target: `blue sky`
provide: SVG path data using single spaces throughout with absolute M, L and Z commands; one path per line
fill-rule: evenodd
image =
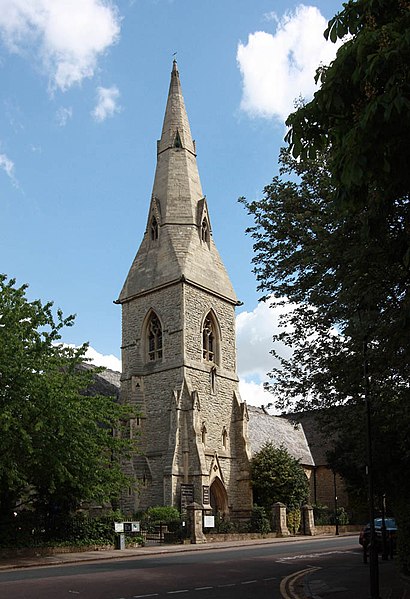
M 156 141 L 160 135 L 174 51 L 176 56 L 193 137 L 196 141 L 202 187 L 208 201 L 214 238 L 243 306 L 238 311 L 238 365 L 244 397 L 251 403 L 261 403 L 260 385 L 271 365 L 269 350 L 278 314 L 259 303 L 255 279 L 251 271 L 252 243 L 243 231 L 252 224 L 238 200 L 241 195 L 255 200 L 277 172 L 277 157 L 285 135 L 284 120 L 299 95 L 309 99 L 314 91 L 314 71 L 320 62 L 330 63 L 336 47 L 321 36 L 327 22 L 341 7 L 341 2 L 322 0 L 304 5 L 286 0 L 149 0 L 0 0 L 0 271 L 28 285 L 30 299 L 52 300 L 66 314 L 77 313 L 76 325 L 64 333 L 64 342 L 78 345 L 87 340 L 98 354 L 120 357 L 121 331 L 121 307 L 114 305 L 144 232 L 156 161 Z

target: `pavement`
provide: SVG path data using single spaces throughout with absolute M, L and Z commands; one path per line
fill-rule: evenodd
M 248 541 L 233 541 L 215 542 L 203 544 L 165 545 L 155 545 L 122 549 L 102 549 L 74 552 L 57 553 L 50 555 L 44 555 L 33 553 L 29 555 L 12 555 L 0 558 L 0 577 L 2 571 L 26 568 L 34 568 L 86 562 L 96 562 L 104 560 L 135 558 L 135 557 L 219 549 L 249 545 L 299 542 L 307 539 L 299 537 L 290 537 L 286 539 L 282 538 L 255 539 Z M 369 564 L 364 564 L 359 549 L 356 556 L 348 564 L 343 561 L 330 568 L 306 568 L 306 574 L 299 577 L 298 584 L 294 586 L 292 593 L 285 595 L 291 599 L 360 599 L 370 598 L 369 589 L 369 581 L 370 577 Z M 399 574 L 397 560 L 393 559 L 386 561 L 379 560 L 379 573 L 380 599 L 410 599 L 410 579 Z M 308 539 L 332 538 L 332 535 L 319 535 Z M 363 576 L 364 568 L 368 573 Z

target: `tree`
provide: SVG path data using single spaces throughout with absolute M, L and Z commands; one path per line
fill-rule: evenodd
M 366 343 L 372 401 L 372 416 L 375 426 L 375 454 L 381 469 L 379 493 L 387 491 L 397 499 L 401 494 L 400 468 L 410 459 L 407 440 L 410 433 L 409 395 L 410 365 L 409 307 L 410 281 L 408 270 L 397 256 L 406 225 L 399 209 L 386 220 L 374 224 L 372 238 L 365 235 L 362 228 L 368 210 L 364 207 L 359 213 L 342 211 L 334 200 L 332 180 L 327 155 L 301 161 L 294 159 L 287 151 L 281 151 L 281 175 L 265 188 L 265 196 L 259 201 L 243 202 L 255 221 L 255 226 L 248 229 L 254 239 L 254 270 L 265 297 L 275 296 L 285 302 L 290 302 L 292 309 L 282 316 L 282 331 L 273 338 L 293 348 L 292 356 L 287 360 L 279 356 L 280 366 L 272 370 L 269 389 L 274 395 L 277 407 L 293 412 L 344 405 L 356 406 L 355 411 L 358 418 L 356 441 L 361 440 L 363 447 L 357 450 L 358 465 L 363 474 L 366 461 L 363 362 L 363 348 Z M 340 410 L 332 421 L 333 430 L 352 432 L 352 417 L 340 418 Z M 390 451 L 386 456 L 385 443 L 389 445 Z
M 66 512 L 77 507 L 81 501 L 102 501 L 117 497 L 128 482 L 120 467 L 120 459 L 129 453 L 130 445 L 120 434 L 122 422 L 129 418 L 129 408 L 119 406 L 112 397 L 87 396 L 83 393 L 92 382 L 93 370 L 81 368 L 87 346 L 76 348 L 64 347 L 60 342 L 62 329 L 73 324 L 74 316 L 64 318 L 60 309 L 54 317 L 51 301 L 43 305 L 39 300 L 29 301 L 26 296 L 27 286 L 15 287 L 15 280 L 0 275 L 0 515 L 3 520 L 10 519 L 16 506 L 29 506 L 43 512 Z
M 255 268 L 261 292 L 293 302 L 294 310 L 283 318 L 284 330 L 278 337 L 293 348 L 292 359 L 282 361 L 282 368 L 273 370 L 271 388 L 279 398 L 279 406 L 295 409 L 320 408 L 346 404 L 356 406 L 356 414 L 364 414 L 363 401 L 366 393 L 371 399 L 370 415 L 373 426 L 377 492 L 388 492 L 398 516 L 406 511 L 403 499 L 408 493 L 402 474 L 410 465 L 408 441 L 410 430 L 409 400 L 410 396 L 410 177 L 408 141 L 410 130 L 409 74 L 410 70 L 410 7 L 405 0 L 350 0 L 330 22 L 325 35 L 333 41 L 350 34 L 331 65 L 317 70 L 317 79 L 322 82 L 312 101 L 296 110 L 288 119 L 289 132 L 286 138 L 293 156 L 281 153 L 281 175 L 287 175 L 297 182 L 274 179 L 262 200 L 244 204 L 256 222 L 249 230 L 255 241 Z M 341 419 L 332 423 L 350 444 L 355 437 Z M 358 445 L 351 450 L 358 456 Z
M 306 503 L 309 493 L 309 487 L 307 478 L 302 467 L 297 459 L 293 458 L 283 446 L 276 448 L 271 442 L 267 442 L 253 457 L 251 463 L 251 479 L 254 496 L 254 502 L 259 506 L 264 508 L 269 514 L 274 503 L 281 502 L 291 508 L 300 507 L 301 503 Z
M 283 149 L 280 156 L 281 172 L 264 191 L 264 197 L 258 201 L 242 201 L 256 224 L 246 230 L 254 239 L 254 269 L 260 290 L 266 299 L 272 296 L 283 302 L 289 302 L 293 309 L 282 316 L 283 331 L 275 337 L 294 349 L 290 360 L 281 360 L 281 367 L 272 371 L 273 390 L 278 408 L 296 410 L 321 408 L 357 400 L 363 396 L 363 342 L 367 339 L 373 389 L 377 388 L 379 397 L 407 397 L 410 371 L 410 281 L 408 269 L 397 257 L 407 226 L 400 207 L 387 219 L 372 223 L 372 237 L 362 230 L 369 214 L 366 206 L 358 213 L 342 211 L 334 200 L 334 192 L 327 153 L 310 160 L 298 161 Z
M 330 165 L 336 196 L 351 209 L 355 206 L 372 205 L 389 213 L 397 199 L 408 196 L 410 182 L 408 141 L 410 132 L 410 9 L 407 0 L 350 0 L 330 22 L 324 35 L 333 42 L 350 35 L 338 51 L 337 56 L 330 66 L 318 68 L 316 79 L 322 83 L 312 101 L 289 116 L 287 123 L 290 127 L 287 139 L 295 157 L 310 158 L 330 147 L 332 151 Z

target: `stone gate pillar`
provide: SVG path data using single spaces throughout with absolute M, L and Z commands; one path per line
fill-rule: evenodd
M 189 525 L 189 530 L 191 542 L 193 544 L 204 543 L 206 542 L 206 538 L 203 532 L 203 507 L 199 504 L 195 502 L 187 505 L 187 509 Z
M 314 536 L 316 533 L 315 529 L 314 516 L 313 508 L 308 505 L 303 505 L 302 510 L 303 534 L 306 535 Z
M 286 510 L 286 505 L 280 502 L 278 502 L 273 505 L 274 523 L 274 532 L 276 532 L 277 536 L 289 536 L 289 531 L 287 527 Z

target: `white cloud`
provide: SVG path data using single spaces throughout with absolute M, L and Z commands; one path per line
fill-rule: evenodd
M 101 366 L 119 372 L 122 370 L 121 364 L 121 360 L 115 356 L 111 354 L 109 355 L 105 355 L 98 352 L 92 347 L 88 347 L 86 352 L 85 357 L 89 359 L 91 363 L 97 366 Z
M 118 40 L 120 31 L 120 20 L 117 8 L 108 0 L 0 0 L 0 36 L 10 52 L 21 54 L 29 58 L 37 57 L 50 80 L 50 88 L 65 91 L 74 84 L 94 75 L 99 57 L 113 44 Z
M 260 407 L 264 406 L 266 409 L 268 404 L 273 403 L 273 396 L 269 392 L 265 390 L 262 383 L 256 383 L 252 381 L 240 380 L 239 383 L 239 388 L 241 399 L 246 401 L 246 404 Z M 273 413 L 274 409 L 273 410 L 270 406 L 268 412 Z
M 19 188 L 19 184 L 16 178 L 15 173 L 15 166 L 13 161 L 4 153 L 0 153 L 0 169 L 4 170 L 4 171 L 11 181 L 13 185 L 17 188 Z
M 6 154 L 0 154 L 0 168 L 2 168 L 10 178 L 14 180 L 14 165 L 13 161 L 8 158 Z
M 97 104 L 95 108 L 92 112 L 93 117 L 96 121 L 101 122 L 107 118 L 112 116 L 116 113 L 120 112 L 121 108 L 117 104 L 120 93 L 116 86 L 111 86 L 110 88 L 98 87 L 97 90 Z
M 66 126 L 67 122 L 72 118 L 73 112 L 72 108 L 70 107 L 61 107 L 57 110 L 56 115 L 57 124 L 61 127 L 62 127 Z
M 277 301 L 273 300 L 268 303 L 260 302 L 252 312 L 241 312 L 236 319 L 238 366 L 238 373 L 240 378 L 253 378 L 263 382 L 267 379 L 266 374 L 279 364 L 270 353 L 273 347 L 285 357 L 290 357 L 291 350 L 282 343 L 273 344 L 272 337 L 279 332 L 279 321 L 281 314 L 287 313 L 292 309 L 292 305 L 288 303 L 283 306 L 279 306 Z
M 301 97 L 307 100 L 311 98 L 315 90 L 314 75 L 319 64 L 329 64 L 334 58 L 340 43 L 336 44 L 326 41 L 322 35 L 328 23 L 316 7 L 299 4 L 293 12 L 286 13 L 280 20 L 272 12 L 268 15 L 271 22 L 277 22 L 276 32 L 272 34 L 264 31 L 259 31 L 249 34 L 247 44 L 239 43 L 237 51 L 237 59 L 243 80 L 243 94 L 240 108 L 252 116 L 278 119 L 283 122 L 294 109 L 294 101 Z
M 268 380 L 267 373 L 279 365 L 278 360 L 272 356 L 271 351 L 274 347 L 282 357 L 290 357 L 291 349 L 281 343 L 273 343 L 272 336 L 280 331 L 279 322 L 281 315 L 290 312 L 293 308 L 293 304 L 287 303 L 282 306 L 278 305 L 279 301 L 273 299 L 267 303 L 260 302 L 252 312 L 245 311 L 239 314 L 236 319 L 236 330 L 239 385 L 242 399 L 249 404 L 259 406 L 266 405 L 272 401 L 272 396 L 264 390 L 263 383 Z

